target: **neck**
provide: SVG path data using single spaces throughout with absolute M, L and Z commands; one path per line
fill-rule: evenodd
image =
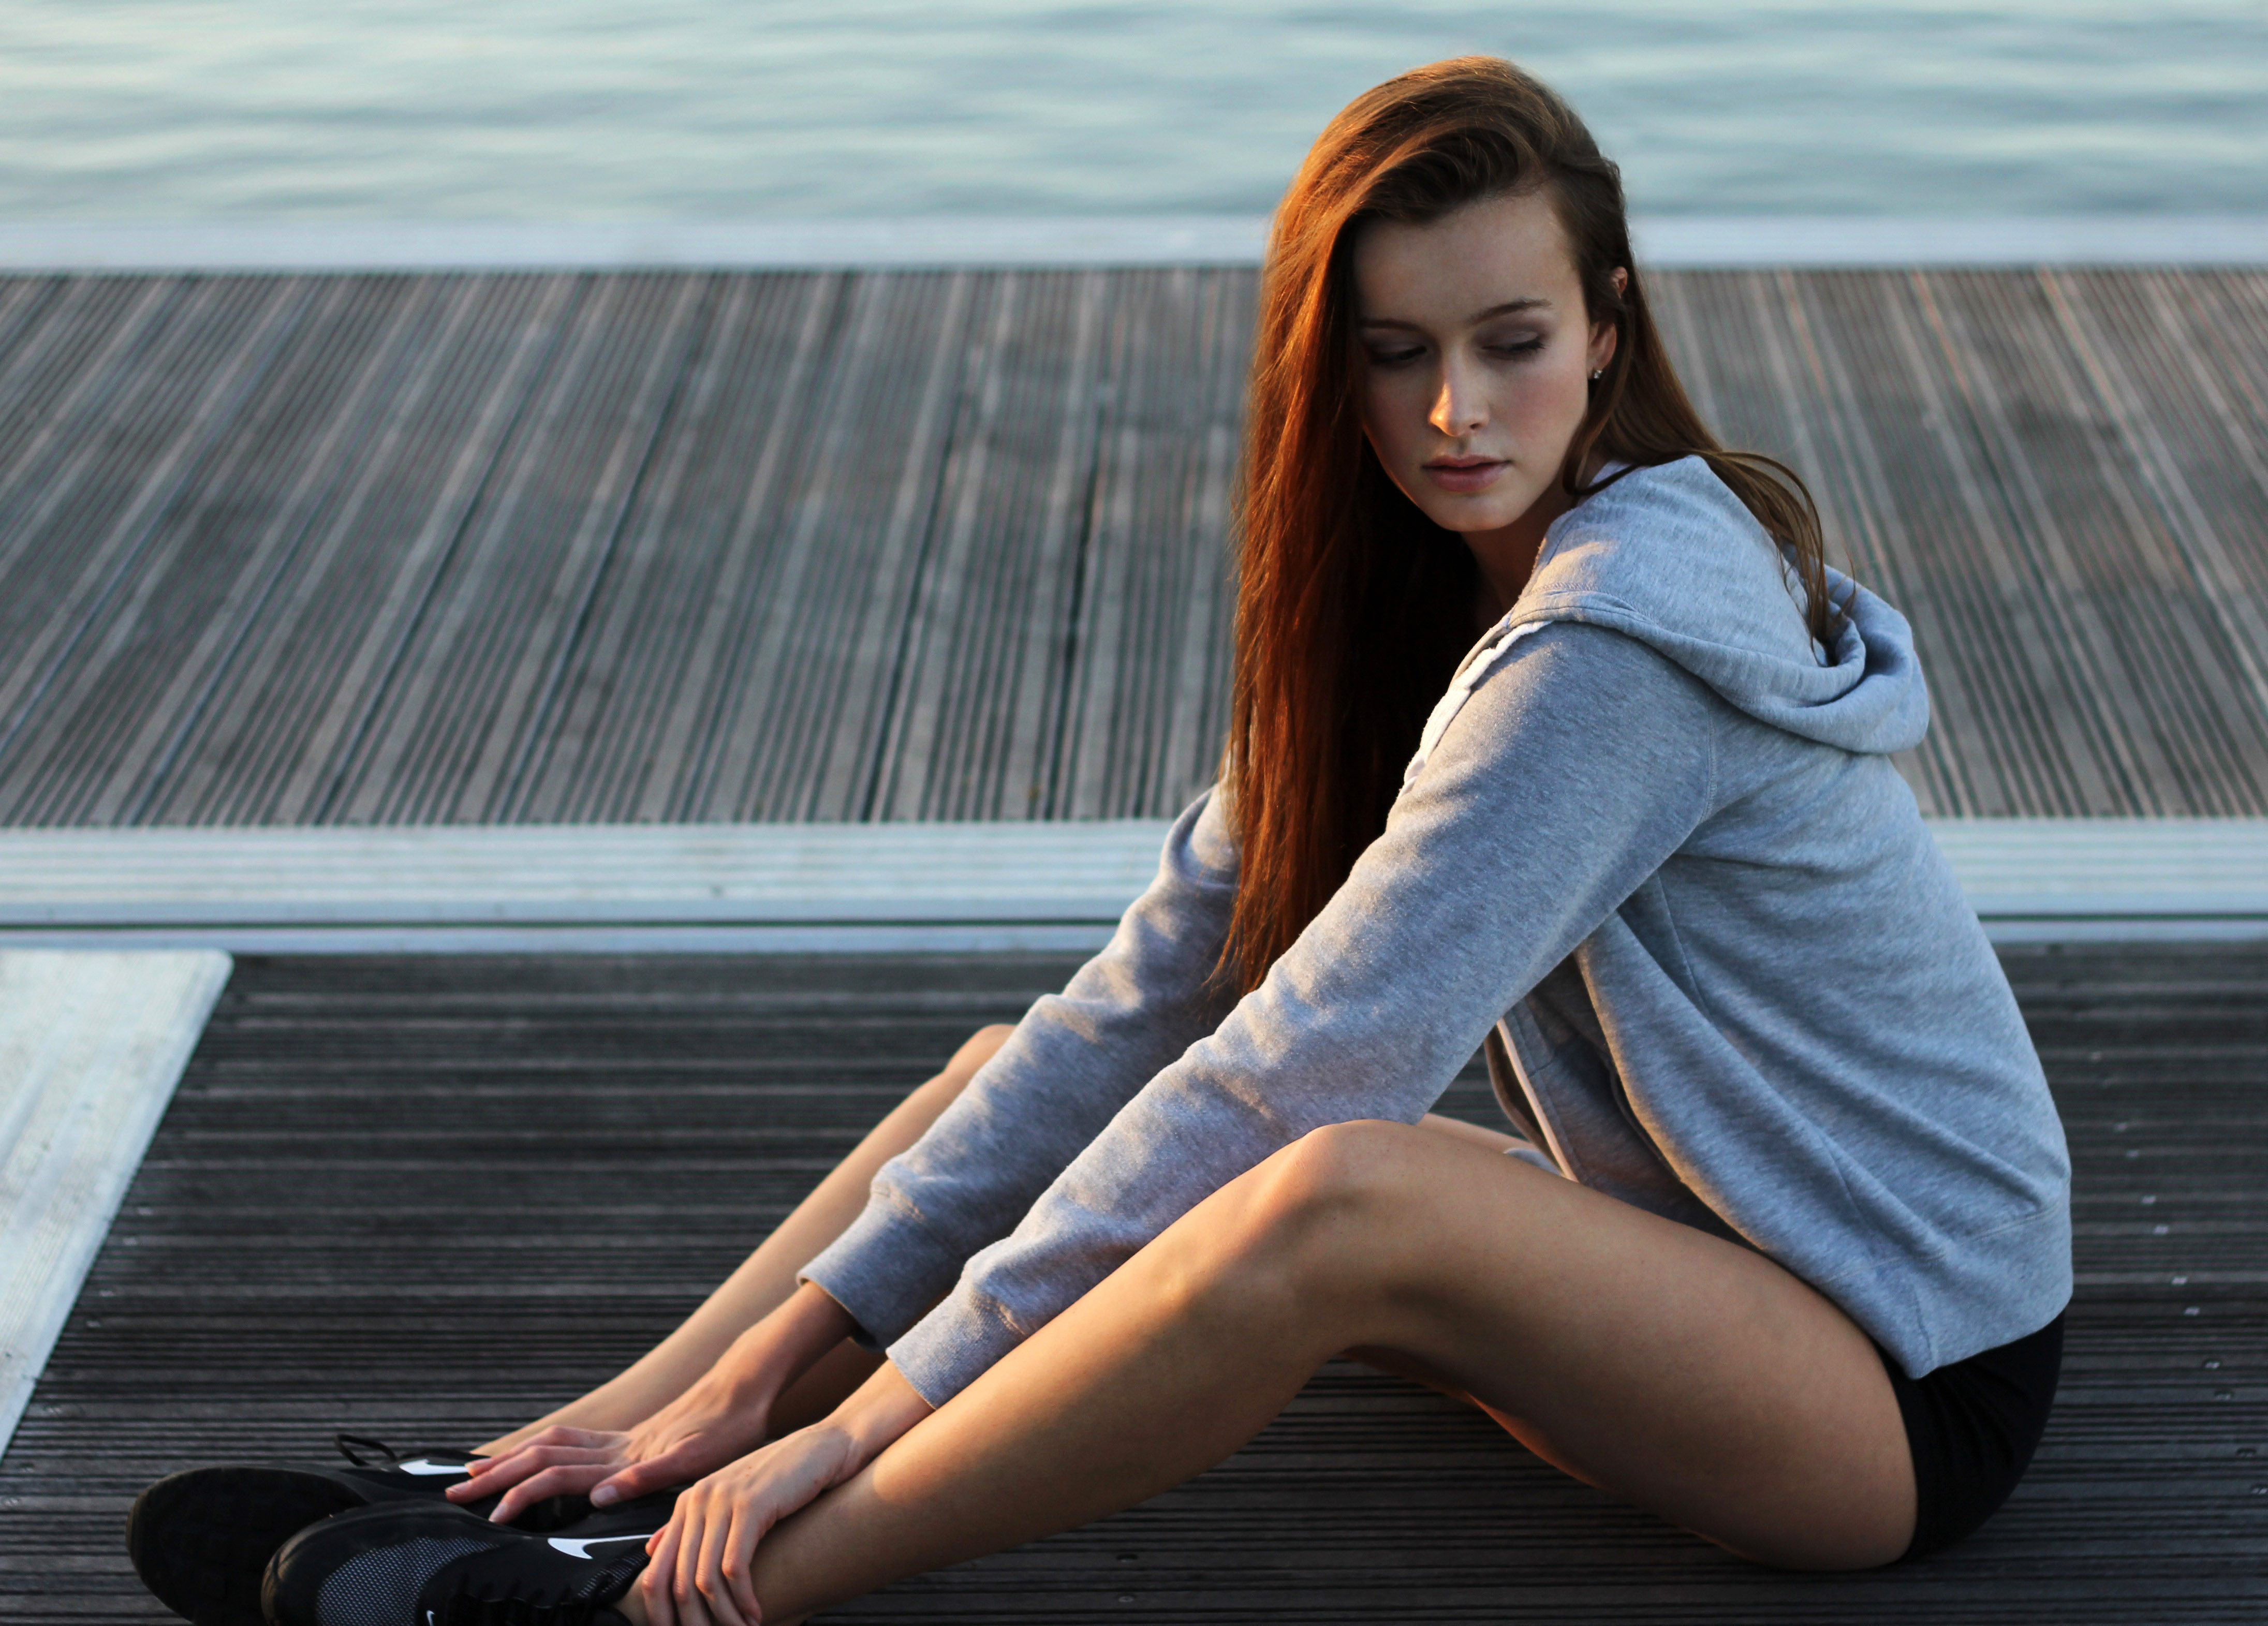
M 1513 524 L 1491 531 L 1466 533 L 1462 537 L 1478 568 L 1479 584 L 1476 609 L 1483 628 L 1492 624 L 1511 608 L 1531 574 L 1550 524 L 1572 506 L 1572 499 L 1556 479 L 1536 502 Z

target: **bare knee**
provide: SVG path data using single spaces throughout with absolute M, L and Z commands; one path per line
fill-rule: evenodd
M 1241 1251 L 1291 1259 L 1309 1251 L 1327 1258 L 1342 1252 L 1338 1245 L 1351 1229 L 1366 1230 L 1386 1219 L 1401 1182 L 1408 1137 L 1423 1132 L 1395 1122 L 1358 1121 L 1318 1128 L 1285 1146 L 1223 1189 Z
M 940 1071 L 915 1090 L 913 1099 L 920 1102 L 931 1118 L 942 1111 L 961 1093 L 978 1071 L 1001 1048 L 1014 1030 L 1012 1025 L 996 1024 L 979 1029 L 960 1046 Z
M 1158 1290 L 1177 1303 L 1181 1315 L 1314 1324 L 1319 1331 L 1344 1319 L 1374 1277 L 1366 1241 L 1390 1226 L 1395 1166 L 1403 1159 L 1400 1137 L 1424 1133 L 1400 1124 L 1358 1121 L 1313 1130 L 1223 1187 L 1151 1245 Z
M 1011 1024 L 992 1024 L 979 1029 L 957 1049 L 940 1076 L 954 1078 L 962 1085 L 1001 1048 L 1015 1030 Z
M 1372 1203 L 1392 1191 L 1413 1135 L 1421 1132 L 1402 1123 L 1376 1120 L 1360 1120 L 1327 1125 L 1311 1131 L 1274 1153 L 1255 1170 L 1269 1183 L 1270 1197 L 1286 1218 Z

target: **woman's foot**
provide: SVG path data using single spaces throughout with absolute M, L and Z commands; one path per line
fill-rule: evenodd
M 301 1470 L 240 1464 L 203 1468 L 168 1475 L 144 1490 L 129 1512 L 126 1539 L 130 1560 L 146 1587 L 166 1607 L 197 1626 L 264 1626 L 259 1599 L 261 1575 L 274 1553 L 300 1530 L 340 1512 L 383 1503 L 439 1503 L 449 1487 L 463 1483 L 475 1453 L 448 1448 L 402 1453 L 377 1442 L 342 1434 L 335 1442 L 347 1464 L 329 1470 Z M 532 1530 L 554 1529 L 590 1515 L 588 1501 L 578 1497 L 556 1498 L 527 1510 L 520 1527 Z M 493 1497 L 468 1509 L 483 1518 L 495 1505 Z
M 668 1520 L 668 1508 L 644 1502 L 593 1515 L 567 1532 L 545 1535 L 496 1524 L 446 1504 L 388 1503 L 342 1513 L 298 1533 L 270 1560 L 261 1593 L 269 1626 L 628 1626 L 615 1608 L 647 1563 L 646 1541 Z
M 469 1452 L 436 1450 L 404 1455 L 378 1442 L 342 1435 L 335 1440 L 347 1465 L 332 1470 L 302 1470 L 246 1465 L 203 1468 L 168 1475 L 143 1491 L 129 1512 L 126 1538 L 130 1561 L 145 1586 L 170 1609 L 198 1626 L 263 1626 L 258 1599 L 261 1576 L 275 1550 L 305 1527 L 339 1512 L 383 1501 L 439 1499 L 447 1487 L 463 1481 Z

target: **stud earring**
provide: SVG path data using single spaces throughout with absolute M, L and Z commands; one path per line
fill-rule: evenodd
M 1589 376 L 1590 381 L 1594 383 L 1600 380 L 1603 375 L 1604 369 L 1601 368 L 1594 371 Z

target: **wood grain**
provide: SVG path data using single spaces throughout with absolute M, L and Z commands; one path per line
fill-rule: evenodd
M 890 1104 L 969 1031 L 1060 985 L 1071 962 L 1047 956 L 298 959 L 241 961 L 0 1467 L 0 1617 L 26 1626 L 162 1620 L 124 1564 L 121 1525 L 134 1490 L 170 1468 L 222 1460 L 319 1460 L 336 1428 L 421 1446 L 482 1438 L 615 1371 L 678 1319 Z M 1096 1526 L 889 1589 L 829 1616 L 842 1621 L 1601 1621 L 2227 1623 L 2256 1619 L 2268 1592 L 2268 947 L 2011 949 L 2006 959 L 2056 1088 L 2075 1152 L 2078 1282 L 2062 1393 L 2038 1460 L 2010 1504 L 1977 1538 L 1931 1560 L 1851 1578 L 1786 1575 L 1754 1569 L 1557 1475 L 1472 1413 L 1403 1382 L 1333 1364 L 1251 1447 L 1186 1486 Z M 1472 1075 L 1453 1085 L 1447 1108 L 1487 1122 L 1495 1109 Z
M 595 822 L 1166 817 L 1211 777 L 1224 717 L 1231 586 L 1223 548 L 1255 292 L 1249 269 L 0 278 L 0 825 Z M 2258 269 L 1663 271 L 1653 281 L 1666 332 L 1697 400 L 1729 439 L 1784 456 L 1813 483 L 1837 552 L 1914 619 L 1936 706 L 1933 734 L 1904 764 L 1926 813 L 1953 816 L 2263 815 L 2268 801 L 2268 273 Z

